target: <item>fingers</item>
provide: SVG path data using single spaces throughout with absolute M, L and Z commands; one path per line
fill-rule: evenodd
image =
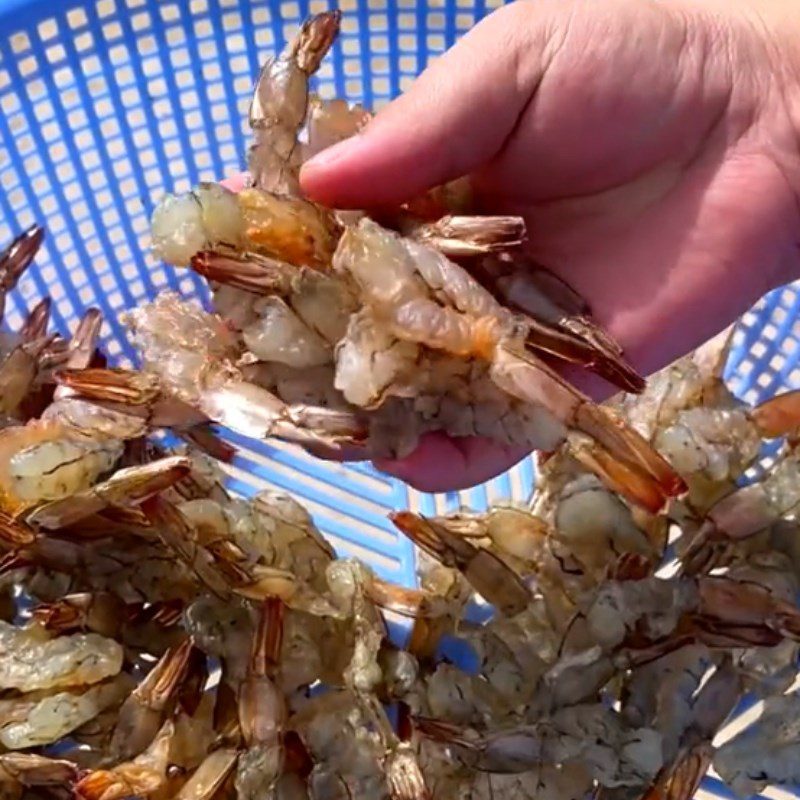
M 474 437 L 453 439 L 441 433 L 431 433 L 424 436 L 415 450 L 406 458 L 399 460 L 382 459 L 374 462 L 376 468 L 406 482 L 417 490 L 427 492 L 457 491 L 480 484 L 504 472 L 528 454 L 526 448 L 505 446 L 484 438 Z
M 518 1 L 489 15 L 422 74 L 409 91 L 382 110 L 362 133 L 324 151 L 303 166 L 300 179 L 304 190 L 311 198 L 335 207 L 362 207 L 401 202 L 433 186 L 469 173 L 498 154 L 541 79 L 546 28 L 536 5 Z

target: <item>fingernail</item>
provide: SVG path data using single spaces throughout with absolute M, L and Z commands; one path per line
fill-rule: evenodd
M 303 170 L 314 170 L 328 167 L 345 157 L 349 152 L 358 146 L 358 136 L 353 136 L 327 148 L 314 156 L 303 165 Z

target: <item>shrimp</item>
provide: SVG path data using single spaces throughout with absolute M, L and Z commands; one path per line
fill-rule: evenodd
M 368 588 L 372 581 L 372 575 L 358 562 L 340 560 L 331 562 L 326 571 L 331 590 L 339 603 L 346 606 L 351 614 L 355 635 L 353 654 L 343 675 L 346 686 L 354 693 L 366 719 L 374 728 L 384 752 L 383 762 L 389 794 L 392 800 L 427 800 L 429 796 L 414 748 L 410 742 L 399 740 L 375 694 L 384 678 L 377 658 L 385 631 L 383 621 L 368 599 Z
M 234 248 L 244 246 L 244 224 L 236 195 L 221 185 L 212 183 L 202 183 L 195 190 L 178 196 L 167 194 L 154 210 L 151 222 L 152 250 L 156 257 L 176 266 L 187 266 L 192 256 L 199 251 L 221 246 Z
M 309 267 L 321 270 L 329 269 L 340 234 L 340 227 L 330 212 L 300 197 L 288 197 L 282 194 L 274 194 L 255 187 L 244 190 L 237 195 L 247 248 L 298 267 Z
M 61 423 L 49 421 L 36 421 L 24 426 L 9 427 L 0 431 L 0 505 L 9 513 L 18 514 L 42 502 L 63 499 L 94 484 L 101 475 L 112 470 L 122 455 L 123 443 L 115 439 L 91 439 L 74 437 Z
M 118 719 L 109 744 L 109 751 L 114 759 L 126 760 L 134 757 L 148 746 L 163 723 L 186 675 L 193 651 L 193 643 L 188 639 L 176 647 L 168 649 L 121 706 Z
M 56 759 L 29 753 L 5 753 L 0 756 L 0 795 L 6 800 L 16 800 L 22 797 L 26 788 L 39 787 L 51 788 L 69 785 L 77 779 L 78 768 L 73 762 L 63 759 Z
M 723 497 L 707 511 L 701 526 L 693 534 L 682 554 L 685 571 L 697 572 L 713 557 L 716 546 L 739 542 L 750 538 L 786 517 L 795 513 L 800 502 L 800 481 L 798 477 L 798 464 L 800 460 L 800 453 L 793 449 L 785 452 L 773 469 L 756 482 L 733 491 Z
M 191 421 L 212 420 L 252 438 L 265 438 L 272 435 L 302 443 L 310 448 L 333 449 L 342 444 L 356 446 L 363 442 L 366 433 L 363 425 L 353 413 L 302 406 L 288 406 L 270 393 L 244 380 L 236 367 L 237 347 L 234 337 L 219 319 L 167 293 L 161 295 L 152 303 L 130 313 L 127 320 L 144 361 L 149 380 L 130 373 L 85 371 L 71 374 L 66 384 L 82 396 L 104 402 L 110 401 L 140 408 L 146 414 L 159 400 L 174 397 L 205 415 Z
M 644 381 L 624 359 L 620 346 L 592 320 L 586 301 L 558 276 L 527 258 L 520 249 L 485 258 L 477 264 L 477 278 L 497 297 L 510 308 L 524 316 L 531 328 L 527 342 L 533 349 L 590 369 L 614 385 L 638 395 L 645 387 Z
M 649 800 L 691 800 L 713 760 L 714 750 L 711 741 L 719 728 L 725 721 L 740 698 L 741 684 L 739 675 L 728 662 L 718 668 L 696 695 L 693 706 L 693 719 L 681 736 L 680 749 L 671 764 L 665 765 L 645 796 Z
M 532 594 L 516 572 L 495 555 L 488 551 L 474 546 L 466 540 L 449 532 L 446 527 L 409 512 L 393 512 L 389 517 L 400 531 L 442 563 L 460 570 L 478 592 L 503 613 L 512 616 L 523 611 L 532 600 Z
M 108 770 L 96 770 L 84 775 L 74 786 L 75 796 L 83 800 L 117 800 L 132 796 L 147 797 L 156 793 L 167 784 L 171 750 L 175 729 L 173 721 L 166 721 L 147 749 L 132 761 L 121 763 Z
M 305 22 L 296 36 L 279 56 L 268 60 L 259 74 L 250 108 L 249 119 L 255 141 L 249 152 L 248 163 L 253 185 L 268 191 L 299 196 L 297 149 L 297 136 L 305 120 L 309 100 L 308 79 L 317 69 L 338 34 L 341 16 L 339 11 L 330 11 L 316 15 Z
M 800 708 L 800 698 L 793 694 L 766 698 L 762 713 L 757 720 L 720 747 L 713 757 L 713 767 L 739 797 L 747 797 L 759 793 L 768 785 L 795 785 L 798 781 L 798 743 L 800 739 L 800 729 L 798 723 Z
M 473 769 L 490 772 L 507 773 L 528 772 L 543 764 L 565 762 L 581 757 L 595 779 L 603 786 L 641 785 L 642 781 L 655 777 L 662 764 L 661 738 L 657 732 L 647 728 L 626 728 L 614 712 L 599 705 L 583 705 L 561 709 L 548 718 L 534 725 L 520 726 L 482 736 L 469 729 L 428 718 L 415 718 L 415 725 L 421 734 L 452 747 L 456 758 Z
M 284 605 L 279 599 L 270 599 L 263 603 L 253 640 L 247 674 L 240 687 L 238 702 L 240 728 L 247 749 L 238 759 L 235 782 L 238 797 L 242 799 L 268 797 L 284 768 L 283 730 L 287 719 L 287 711 L 282 694 L 273 679 L 280 658 Z
M 47 335 L 47 326 L 49 321 L 50 301 L 46 299 L 37 304 L 28 315 L 18 335 L 0 335 L 0 413 L 11 419 L 23 420 L 31 416 L 36 406 L 42 402 L 46 405 L 48 392 L 41 386 L 47 355 L 55 343 L 55 337 Z
M 94 633 L 82 633 L 51 638 L 36 626 L 21 628 L 0 621 L 0 689 L 15 689 L 26 692 L 91 684 L 99 682 L 118 673 L 122 667 L 123 649 L 117 642 Z
M 595 641 L 607 650 L 622 646 L 641 649 L 644 661 L 652 654 L 661 655 L 694 640 L 711 647 L 774 646 L 788 638 L 797 641 L 800 634 L 800 611 L 792 604 L 775 597 L 769 590 L 755 583 L 740 581 L 721 576 L 701 576 L 697 578 L 647 579 L 620 583 L 610 581 L 600 588 L 586 613 L 588 628 Z
M 238 263 L 235 272 L 238 276 L 227 281 L 245 290 L 241 283 L 247 280 L 247 272 L 253 272 L 259 289 L 265 288 L 265 274 L 286 273 L 303 266 L 323 271 L 328 268 L 340 233 L 340 227 L 331 213 L 305 199 L 272 193 L 253 187 L 236 194 L 218 184 L 205 183 L 188 193 L 177 195 L 166 195 L 155 209 L 151 222 L 152 247 L 155 255 L 173 266 L 185 267 L 190 265 L 202 274 L 202 261 L 209 257 L 229 267 Z M 241 264 L 255 264 L 250 270 Z
M 450 258 L 468 257 L 486 254 L 493 251 L 511 249 L 522 244 L 527 236 L 524 218 L 512 216 L 465 216 L 447 215 L 434 222 L 424 222 L 411 219 L 404 220 L 400 227 L 403 234 L 431 246 Z
M 90 686 L 49 693 L 34 692 L 10 699 L 0 699 L 0 744 L 11 751 L 55 743 L 95 717 L 108 707 L 119 704 L 131 689 L 132 681 L 127 675 L 121 674 L 109 680 Z
M 155 497 L 143 503 L 143 509 L 165 543 L 190 567 L 210 591 L 220 598 L 228 598 L 232 594 L 259 601 L 272 596 L 281 598 L 289 607 L 315 614 L 337 616 L 338 612 L 330 602 L 302 581 L 291 571 L 268 566 L 254 559 L 231 539 L 215 541 L 204 538 L 202 529 L 198 530 L 179 509 L 162 497 Z
M 310 95 L 308 105 L 307 122 L 308 142 L 302 148 L 303 161 L 309 160 L 315 154 L 341 141 L 354 135 L 364 128 L 373 116 L 360 104 L 350 105 L 346 100 L 339 98 L 329 100 L 323 99 L 315 95 Z
M 530 352 L 526 351 L 522 335 L 526 324 L 502 306 L 464 270 L 435 251 L 419 243 L 402 239 L 367 219 L 346 230 L 334 256 L 334 268 L 351 276 L 361 289 L 365 301 L 393 336 L 456 356 L 478 358 L 489 362 L 491 378 L 505 393 L 543 409 L 550 418 L 546 444 L 553 450 L 552 439 L 564 440 L 568 428 L 576 428 L 593 439 L 598 449 L 593 466 L 603 480 L 618 479 L 617 484 L 627 486 L 630 497 L 655 511 L 669 498 L 684 491 L 684 482 L 639 435 L 588 400 Z
M 126 606 L 116 595 L 109 592 L 83 592 L 64 596 L 57 601 L 41 604 L 32 609 L 32 619 L 47 630 L 57 633 L 63 633 L 75 631 L 89 631 L 113 638 L 120 634 L 123 623 L 122 615 Z
M 234 748 L 221 748 L 208 754 L 175 796 L 175 800 L 213 800 L 231 775 L 236 765 L 239 754 Z
M 118 470 L 112 477 L 85 490 L 75 492 L 69 496 L 55 500 L 40 506 L 26 515 L 28 523 L 43 529 L 56 529 L 66 527 L 108 508 L 137 505 L 183 479 L 189 472 L 189 462 L 181 456 L 172 456 L 144 465 Z
M 256 625 L 249 605 L 224 603 L 207 595 L 200 595 L 185 611 L 185 625 L 197 647 L 210 656 L 220 659 L 222 670 L 222 679 L 226 687 L 231 691 L 244 680 L 248 667 L 250 650 Z

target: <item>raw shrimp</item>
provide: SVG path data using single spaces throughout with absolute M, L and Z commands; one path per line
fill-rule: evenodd
M 61 691 L 50 694 L 35 692 L 11 699 L 0 699 L 0 745 L 12 750 L 22 749 L 55 743 L 98 715 L 109 706 L 118 705 L 131 689 L 132 680 L 124 673 L 109 680 L 86 688 Z
M 237 762 L 238 752 L 232 748 L 221 748 L 210 753 L 203 761 L 175 796 L 175 800 L 211 800 L 216 796 L 231 774 Z
M 599 451 L 597 472 L 604 481 L 613 476 L 615 463 L 620 462 L 620 470 L 632 473 L 624 477 L 633 498 L 657 511 L 667 498 L 683 491 L 684 483 L 643 439 L 584 397 L 524 347 L 525 321 L 514 317 L 460 267 L 423 244 L 403 239 L 366 219 L 345 231 L 333 260 L 335 268 L 352 276 L 373 312 L 393 335 L 404 341 L 414 342 L 461 357 L 476 357 L 490 362 L 492 379 L 507 394 L 546 410 L 550 420 L 542 429 L 542 443 L 549 450 L 565 437 L 567 428 L 577 428 L 594 439 Z
M 21 628 L 0 621 L 0 688 L 27 691 L 85 685 L 99 682 L 118 673 L 122 665 L 123 650 L 117 642 L 94 633 L 82 633 L 52 638 L 37 626 Z
M 329 100 L 313 95 L 309 98 L 306 122 L 308 142 L 302 148 L 303 161 L 308 160 L 317 153 L 341 141 L 354 135 L 364 128 L 373 116 L 360 104 L 351 105 L 345 100 L 338 98 Z
M 119 470 L 110 478 L 88 489 L 74 492 L 70 495 L 43 505 L 25 515 L 29 523 L 44 529 L 56 529 L 66 527 L 106 509 L 140 504 L 150 497 L 174 485 L 189 473 L 190 463 L 182 456 L 171 456 L 148 464 Z
M 482 596 L 505 614 L 512 615 L 522 612 L 532 600 L 532 593 L 515 572 L 497 556 L 486 550 L 476 547 L 464 539 L 449 532 L 446 527 L 409 512 L 395 512 L 389 515 L 394 524 L 415 543 L 444 564 L 459 569 Z
M 5 753 L 0 756 L 0 795 L 6 800 L 16 800 L 22 797 L 26 788 L 39 787 L 53 788 L 67 786 L 77 779 L 78 767 L 69 760 L 49 758 L 45 756 L 28 753 Z
M 713 758 L 713 766 L 722 778 L 739 797 L 747 797 L 759 793 L 768 785 L 795 785 L 800 779 L 798 772 L 798 743 L 800 739 L 800 698 L 792 694 L 767 698 L 762 713 L 756 721 L 719 748 Z
M 126 760 L 135 757 L 148 746 L 162 725 L 186 674 L 193 649 L 192 640 L 186 640 L 180 645 L 168 650 L 129 696 L 120 708 L 118 720 L 109 744 L 109 752 L 114 759 Z
M 609 786 L 641 785 L 642 781 L 655 776 L 662 765 L 661 736 L 650 728 L 627 728 L 613 711 L 600 705 L 580 705 L 559 710 L 547 719 L 533 725 L 522 726 L 483 736 L 476 736 L 473 731 L 427 718 L 416 718 L 415 723 L 421 733 L 451 746 L 460 760 L 474 769 L 503 773 L 526 772 L 544 763 L 557 763 L 581 758 L 600 785 Z
M 132 796 L 147 797 L 156 793 L 167 783 L 171 748 L 175 729 L 173 721 L 166 721 L 147 749 L 133 760 L 119 764 L 108 770 L 91 771 L 80 779 L 74 787 L 75 796 L 84 800 L 117 800 Z
M 124 620 L 122 616 L 126 606 L 116 595 L 109 592 L 83 592 L 64 596 L 57 601 L 38 605 L 32 611 L 32 619 L 43 626 L 47 630 L 58 634 L 77 631 L 90 631 L 108 637 L 116 637 L 120 633 Z
M 271 599 L 263 603 L 254 635 L 247 673 L 240 686 L 238 702 L 240 728 L 246 749 L 238 759 L 235 782 L 239 800 L 268 797 L 284 768 L 283 730 L 287 717 L 285 701 L 273 678 L 280 661 L 284 606 L 281 600 Z
M 5 510 L 15 514 L 41 502 L 65 498 L 92 485 L 103 474 L 111 471 L 122 455 L 123 443 L 116 439 L 87 439 L 73 436 L 60 423 L 35 421 L 26 426 L 6 428 L 0 432 L 0 503 Z
M 335 448 L 339 444 L 357 446 L 366 435 L 363 426 L 353 413 L 285 404 L 265 390 L 243 380 L 234 362 L 238 355 L 235 337 L 219 319 L 166 292 L 151 304 L 130 312 L 127 320 L 148 372 L 153 376 L 148 386 L 134 374 L 87 371 L 72 374 L 67 384 L 81 395 L 99 401 L 138 406 L 146 411 L 159 397 L 153 393 L 155 378 L 172 395 L 202 412 L 206 420 L 213 420 L 252 438 L 264 438 L 272 435 L 300 442 L 310 447 Z
M 527 258 L 521 250 L 516 249 L 497 255 L 492 255 L 478 262 L 475 275 L 494 295 L 510 308 L 525 317 L 530 329 L 527 339 L 528 345 L 538 352 L 581 365 L 592 370 L 612 384 L 630 392 L 639 393 L 646 387 L 644 381 L 624 359 L 620 346 L 591 319 L 590 310 L 584 299 L 558 276 Z
M 299 196 L 297 138 L 305 119 L 309 100 L 308 79 L 317 69 L 338 34 L 341 16 L 339 11 L 330 11 L 314 16 L 305 22 L 298 33 L 279 56 L 268 61 L 262 68 L 257 81 L 249 113 L 249 120 L 255 139 L 248 158 L 251 179 L 255 186 L 270 191 Z

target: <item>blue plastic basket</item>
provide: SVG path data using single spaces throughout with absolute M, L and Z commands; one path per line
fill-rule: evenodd
M 263 57 L 281 47 L 303 18 L 330 6 L 323 1 L 203 0 L 0 0 L 0 243 L 35 220 L 46 224 L 50 235 L 36 264 L 8 302 L 8 321 L 17 326 L 30 302 L 48 293 L 54 300 L 54 324 L 65 333 L 88 305 L 100 306 L 106 318 L 104 347 L 114 362 L 125 365 L 134 355 L 116 319 L 120 311 L 168 287 L 191 296 L 205 293 L 199 278 L 185 271 L 164 270 L 148 253 L 148 224 L 153 205 L 166 191 L 178 191 L 241 171 L 248 135 L 244 122 L 253 77 Z M 386 521 L 387 511 L 407 507 L 429 513 L 464 504 L 478 509 L 495 499 L 528 497 L 534 475 L 530 459 L 508 473 L 471 491 L 436 496 L 419 494 L 366 466 L 338 466 L 315 461 L 293 447 L 273 442 L 258 445 L 233 438 L 240 451 L 232 471 L 233 487 L 247 494 L 268 483 L 291 490 L 305 502 L 342 554 L 361 556 L 384 577 L 409 583 L 414 580 L 414 550 Z M 496 0 L 342 0 L 342 36 L 319 73 L 318 89 L 323 96 L 343 96 L 376 108 L 406 88 L 416 74 L 496 4 Z M 735 390 L 752 402 L 786 387 L 800 387 L 798 290 L 788 287 L 769 294 L 739 325 L 728 373 Z

